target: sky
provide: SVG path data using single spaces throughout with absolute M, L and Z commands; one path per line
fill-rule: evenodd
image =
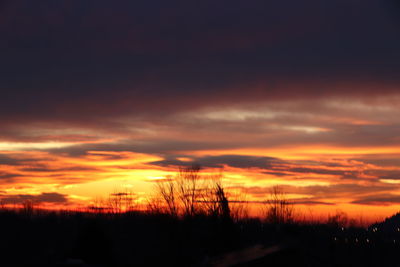
M 247 199 L 255 202 L 265 200 L 273 186 L 280 186 L 296 204 L 311 212 L 330 213 L 342 210 L 354 216 L 373 217 L 389 216 L 400 209 L 400 8 L 396 0 L 268 1 L 209 1 L 150 0 L 144 1 L 56 1 L 0 0 L 0 198 L 3 203 L 20 203 L 30 198 L 44 206 L 67 207 L 85 206 L 112 192 L 130 189 L 141 201 L 151 195 L 155 180 L 174 175 L 179 166 L 202 165 L 204 174 L 223 173 L 225 186 L 244 193 Z

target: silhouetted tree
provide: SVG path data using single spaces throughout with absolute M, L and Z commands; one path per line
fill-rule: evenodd
M 338 210 L 337 209 L 336 214 L 332 215 L 329 216 L 327 220 L 327 224 L 333 227 L 346 227 L 349 220 L 347 215 L 345 212 Z
M 206 208 L 206 213 L 214 217 L 229 218 L 231 217 L 230 213 L 230 209 L 229 202 L 224 189 L 221 182 L 217 181 L 212 181 L 210 188 L 206 188 L 206 194 L 204 199 L 204 203 L 207 203 Z
M 26 216 L 30 217 L 34 214 L 35 208 L 36 203 L 32 200 L 29 199 L 22 202 L 22 207 L 21 212 Z
M 165 212 L 174 217 L 180 215 L 184 217 L 192 217 L 201 214 L 207 215 L 215 217 L 231 218 L 231 210 L 228 198 L 224 188 L 220 180 L 221 176 L 204 177 L 200 175 L 200 165 L 195 165 L 185 168 L 180 168 L 176 177 L 170 177 L 162 181 L 157 182 L 156 189 L 158 198 L 153 199 L 148 206 L 152 211 L 164 209 Z
M 293 204 L 287 197 L 283 190 L 280 187 L 276 186 L 272 188 L 270 193 L 270 197 L 266 203 L 266 207 L 264 211 L 264 217 L 266 221 L 270 223 L 279 224 L 292 223 L 294 220 L 294 209 Z
M 175 218 L 178 214 L 177 191 L 176 185 L 175 181 L 169 178 L 166 179 L 168 180 L 159 182 L 156 184 L 156 188 L 161 199 L 161 202 L 164 201 L 166 205 L 166 212 Z M 153 199 L 149 204 L 151 210 L 160 212 L 162 208 L 160 204 L 160 199 Z
M 115 192 L 110 194 L 107 203 L 108 209 L 113 213 L 118 213 L 125 212 L 133 210 L 136 206 L 135 199 L 136 201 L 136 197 L 134 193 L 130 191 L 126 190 L 125 192 Z
M 191 217 L 197 214 L 200 210 L 197 204 L 199 193 L 202 189 L 199 184 L 200 182 L 200 175 L 199 173 L 200 169 L 200 165 L 194 165 L 187 168 L 180 168 L 177 176 L 175 179 L 178 196 L 182 205 L 183 211 L 183 215 Z

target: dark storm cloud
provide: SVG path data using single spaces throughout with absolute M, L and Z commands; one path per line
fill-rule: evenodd
M 16 154 L 10 154 L 8 155 L 4 154 L 0 154 L 0 165 L 6 166 L 25 166 L 38 165 L 37 161 L 44 160 L 48 162 L 48 163 L 52 163 L 53 159 L 50 157 L 44 157 L 38 158 L 30 157 L 30 155 L 25 155 L 21 156 L 19 153 L 18 157 Z
M 390 155 L 393 157 L 386 156 L 370 155 L 373 157 L 366 157 L 362 159 L 356 159 L 358 160 L 362 160 L 366 163 L 382 166 L 391 167 L 395 167 L 400 166 L 400 155 Z M 374 157 L 376 158 L 371 158 Z
M 350 184 L 333 184 L 328 186 L 323 186 L 317 185 L 297 187 L 298 186 L 289 186 L 287 185 L 279 187 L 286 193 L 289 194 L 303 194 L 312 196 L 311 200 L 316 201 L 320 199 L 339 199 L 344 197 L 353 198 L 363 198 L 372 194 L 378 194 L 382 195 L 386 194 L 390 194 L 391 191 L 398 188 L 398 185 L 388 184 L 372 184 L 368 185 Z M 267 196 L 271 193 L 272 187 L 264 187 L 256 186 L 254 187 L 248 187 L 243 189 L 245 193 L 258 197 L 263 197 Z
M 15 158 L 0 154 L 0 165 L 18 165 L 20 164 L 20 160 L 16 159 Z
M 368 171 L 367 173 L 375 176 L 380 178 L 381 179 L 386 179 L 399 180 L 400 178 L 400 170 L 370 170 L 372 171 Z
M 294 199 L 293 202 L 293 204 L 302 205 L 326 205 L 330 206 L 332 205 L 336 205 L 336 203 L 333 203 L 321 201 L 316 200 L 300 199 Z
M 326 197 L 333 198 L 343 196 L 350 196 L 354 197 L 358 195 L 362 195 L 380 192 L 389 192 L 394 189 L 399 187 L 396 185 L 374 184 L 369 185 L 351 184 L 335 184 L 328 186 L 311 186 L 305 187 L 296 192 L 307 194 L 312 194 L 319 197 Z
M 220 168 L 225 166 L 229 167 L 245 169 L 250 168 L 257 168 L 264 174 L 296 179 L 303 179 L 308 175 L 312 176 L 319 175 L 319 180 L 321 175 L 326 175 L 339 178 L 345 180 L 352 180 L 359 181 L 363 180 L 370 181 L 380 179 L 396 179 L 400 178 L 399 171 L 382 170 L 377 167 L 371 169 L 363 170 L 366 166 L 362 161 L 356 162 L 351 160 L 334 163 L 321 161 L 296 161 L 284 160 L 277 158 L 264 156 L 232 155 L 207 156 L 199 157 L 187 157 L 191 161 L 183 160 L 178 156 L 167 155 L 165 159 L 149 163 L 150 164 L 165 167 L 188 167 L 194 164 L 198 164 L 202 167 L 207 168 Z M 358 169 L 353 169 L 357 165 L 362 168 Z M 368 179 L 363 177 L 368 175 Z M 262 179 L 268 179 L 267 176 Z
M 170 140 L 154 138 L 152 141 L 124 140 L 120 142 L 112 143 L 88 144 L 77 145 L 63 148 L 46 149 L 54 153 L 65 153 L 72 156 L 86 155 L 88 151 L 94 150 L 103 151 L 128 151 L 141 153 L 158 154 L 171 153 L 174 151 L 181 151 L 198 150 L 206 148 L 217 149 L 229 147 L 232 148 L 237 148 L 241 146 L 238 144 L 233 144 L 210 142 L 197 140 L 193 141 L 181 140 L 175 140 L 171 138 Z
M 245 2 L 241 1 L 120 1 L 113 3 L 106 1 L 48 1 L 35 2 L 22 0 L 18 1 L 4 1 L 0 8 L 1 64 L 0 68 L 1 78 L 0 118 L 3 124 L 21 121 L 49 120 L 82 121 L 100 120 L 106 117 L 121 116 L 130 113 L 151 114 L 160 111 L 171 112 L 205 106 L 255 100 L 259 101 L 283 98 L 338 95 L 360 95 L 377 94 L 379 84 L 379 94 L 394 93 L 400 67 L 400 40 L 398 15 L 392 11 L 391 2 L 374 0 L 298 1 L 291 0 L 278 2 L 260 1 Z M 346 83 L 341 87 L 335 87 L 336 83 Z
M 0 195 L 0 199 L 3 203 L 10 204 L 18 204 L 23 203 L 26 201 L 32 201 L 36 203 L 51 203 L 55 204 L 66 203 L 68 202 L 68 198 L 67 195 L 53 192 L 49 193 L 42 193 L 38 195 L 23 194 L 13 195 Z
M 0 180 L 7 180 L 23 176 L 22 174 L 10 172 L 0 172 Z
M 344 175 L 345 173 L 345 171 L 337 170 L 333 170 L 317 168 L 296 167 L 295 167 L 293 168 L 288 168 L 287 171 L 297 173 L 315 174 L 319 174 L 336 175 Z
M 87 171 L 87 172 L 91 171 L 95 171 L 99 170 L 98 168 L 90 167 L 83 167 L 79 166 L 60 168 L 54 168 L 50 166 L 46 165 L 38 166 L 39 165 L 35 165 L 27 167 L 23 168 L 21 168 L 18 170 L 30 173 L 39 172 L 39 173 L 44 172 L 54 173 L 61 172 L 72 172 Z
M 356 204 L 375 205 L 387 205 L 400 204 L 400 197 L 399 195 L 389 194 L 373 194 L 375 195 L 359 198 L 353 201 L 352 203 Z
M 318 205 L 339 205 L 343 199 L 353 199 L 348 202 L 353 204 L 374 205 L 391 205 L 400 203 L 400 196 L 390 193 L 394 190 L 398 189 L 398 185 L 378 184 L 363 185 L 355 184 L 334 184 L 327 186 L 304 186 L 300 187 L 292 186 L 279 186 L 286 194 L 302 194 L 307 195 L 307 197 L 303 197 L 291 199 L 293 204 Z M 241 188 L 245 194 L 251 195 L 259 199 L 268 199 L 272 190 L 272 187 L 262 187 L 256 186 L 254 187 Z M 261 200 L 261 202 L 265 202 L 265 200 Z
M 271 157 L 243 156 L 245 155 L 223 155 L 219 156 L 211 156 L 192 158 L 193 162 L 189 162 L 176 159 L 169 159 L 153 162 L 151 164 L 163 166 L 191 166 L 195 162 L 201 166 L 207 168 L 215 168 L 222 167 L 226 165 L 230 167 L 241 168 L 269 168 L 276 164 L 280 164 L 281 160 Z

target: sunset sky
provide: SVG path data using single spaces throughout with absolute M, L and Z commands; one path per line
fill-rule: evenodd
M 130 190 L 143 200 L 150 196 L 155 180 L 174 174 L 178 167 L 199 163 L 206 174 L 223 172 L 225 185 L 246 195 L 247 199 L 255 202 L 265 200 L 273 185 L 280 185 L 300 208 L 320 214 L 333 213 L 340 209 L 353 216 L 374 217 L 388 216 L 400 210 L 400 7 L 396 0 L 361 0 L 211 1 L 148 0 L 144 1 L 56 1 L 0 0 L 0 199 L 5 203 L 19 203 L 30 198 L 44 206 L 67 207 L 87 206 L 97 199 L 119 190 Z

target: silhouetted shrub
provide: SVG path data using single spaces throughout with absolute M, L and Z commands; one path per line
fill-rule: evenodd
M 270 198 L 268 199 L 264 208 L 264 218 L 266 222 L 274 224 L 285 224 L 294 222 L 294 208 L 293 204 L 286 196 L 285 192 L 281 188 L 277 187 L 273 187 L 270 193 Z

